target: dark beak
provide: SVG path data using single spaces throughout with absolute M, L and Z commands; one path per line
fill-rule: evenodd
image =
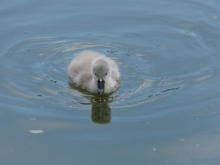
M 97 88 L 98 86 L 97 90 L 98 94 L 104 94 L 104 89 L 105 81 L 103 80 L 98 80 L 97 83 Z

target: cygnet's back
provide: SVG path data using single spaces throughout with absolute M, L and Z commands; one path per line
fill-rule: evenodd
M 86 51 L 82 52 L 73 59 L 70 64 L 68 68 L 68 74 L 71 80 L 78 86 L 91 92 L 97 92 L 101 94 L 104 93 L 108 93 L 113 91 L 116 90 L 119 85 L 120 81 L 120 74 L 117 66 L 115 62 L 111 59 L 107 57 L 102 54 L 92 51 Z M 98 88 L 101 88 L 103 85 L 103 90 Z M 97 70 L 98 67 L 102 69 Z

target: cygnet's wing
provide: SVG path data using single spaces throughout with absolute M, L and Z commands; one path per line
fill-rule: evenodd
M 93 61 L 98 58 L 103 56 L 101 54 L 91 51 L 86 51 L 82 52 L 73 59 L 70 64 L 68 68 L 68 74 L 71 80 L 75 83 L 83 88 L 87 88 L 92 79 L 91 70 L 91 66 Z
M 114 62 L 116 61 L 114 61 L 109 58 L 109 60 L 108 60 L 111 66 L 112 72 L 112 76 L 111 74 L 112 79 L 116 81 L 120 81 L 120 74 L 117 64 Z
M 91 51 L 85 51 L 81 53 L 74 58 L 71 62 L 68 68 L 68 73 L 69 77 L 73 80 L 73 78 L 79 74 L 82 74 L 86 72 L 91 73 L 91 65 L 93 60 L 99 57 L 99 54 L 96 53 Z

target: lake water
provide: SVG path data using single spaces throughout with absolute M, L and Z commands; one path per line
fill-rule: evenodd
M 93 164 L 116 165 L 124 164 L 129 165 L 139 164 L 162 165 L 219 165 L 220 161 L 220 21 L 220 0 L 201 1 L 197 0 L 180 1 L 174 0 L 165 1 L 161 0 L 120 0 L 105 1 L 73 0 L 56 1 L 42 0 L 18 0 L 1 1 L 0 12 L 0 124 L 1 131 L 0 140 L 0 164 L 9 165 L 70 165 L 74 164 L 81 165 Z M 83 50 L 94 50 L 105 54 L 115 60 L 119 66 L 121 74 L 121 84 L 117 91 L 110 95 L 100 96 L 91 94 L 75 87 L 68 80 L 67 67 L 72 58 Z

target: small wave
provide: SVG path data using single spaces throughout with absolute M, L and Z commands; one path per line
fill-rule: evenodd
M 18 44 L 8 50 L 3 56 L 1 72 L 5 72 L 9 78 L 2 80 L 2 85 L 11 93 L 20 97 L 16 99 L 30 98 L 34 103 L 36 99 L 43 100 L 44 104 L 48 104 L 61 105 L 69 108 L 74 107 L 74 109 L 91 109 L 91 106 L 98 104 L 109 104 L 109 107 L 116 110 L 128 107 L 133 107 L 167 97 L 176 93 L 184 89 L 188 81 L 204 81 L 212 77 L 213 73 L 208 71 L 207 67 L 198 67 L 189 74 L 185 75 L 176 71 L 176 76 L 163 78 L 154 74 L 155 70 L 159 70 L 158 66 L 151 63 L 148 53 L 128 53 L 123 50 L 123 46 L 118 44 L 106 43 L 97 44 L 91 43 L 73 43 L 70 41 L 61 41 L 55 38 L 42 38 L 40 39 L 28 40 Z M 67 74 L 67 67 L 71 59 L 80 51 L 85 50 L 86 49 L 90 49 L 101 52 L 116 60 L 121 71 L 121 84 L 118 90 L 114 93 L 110 95 L 101 97 L 77 88 L 70 84 Z

